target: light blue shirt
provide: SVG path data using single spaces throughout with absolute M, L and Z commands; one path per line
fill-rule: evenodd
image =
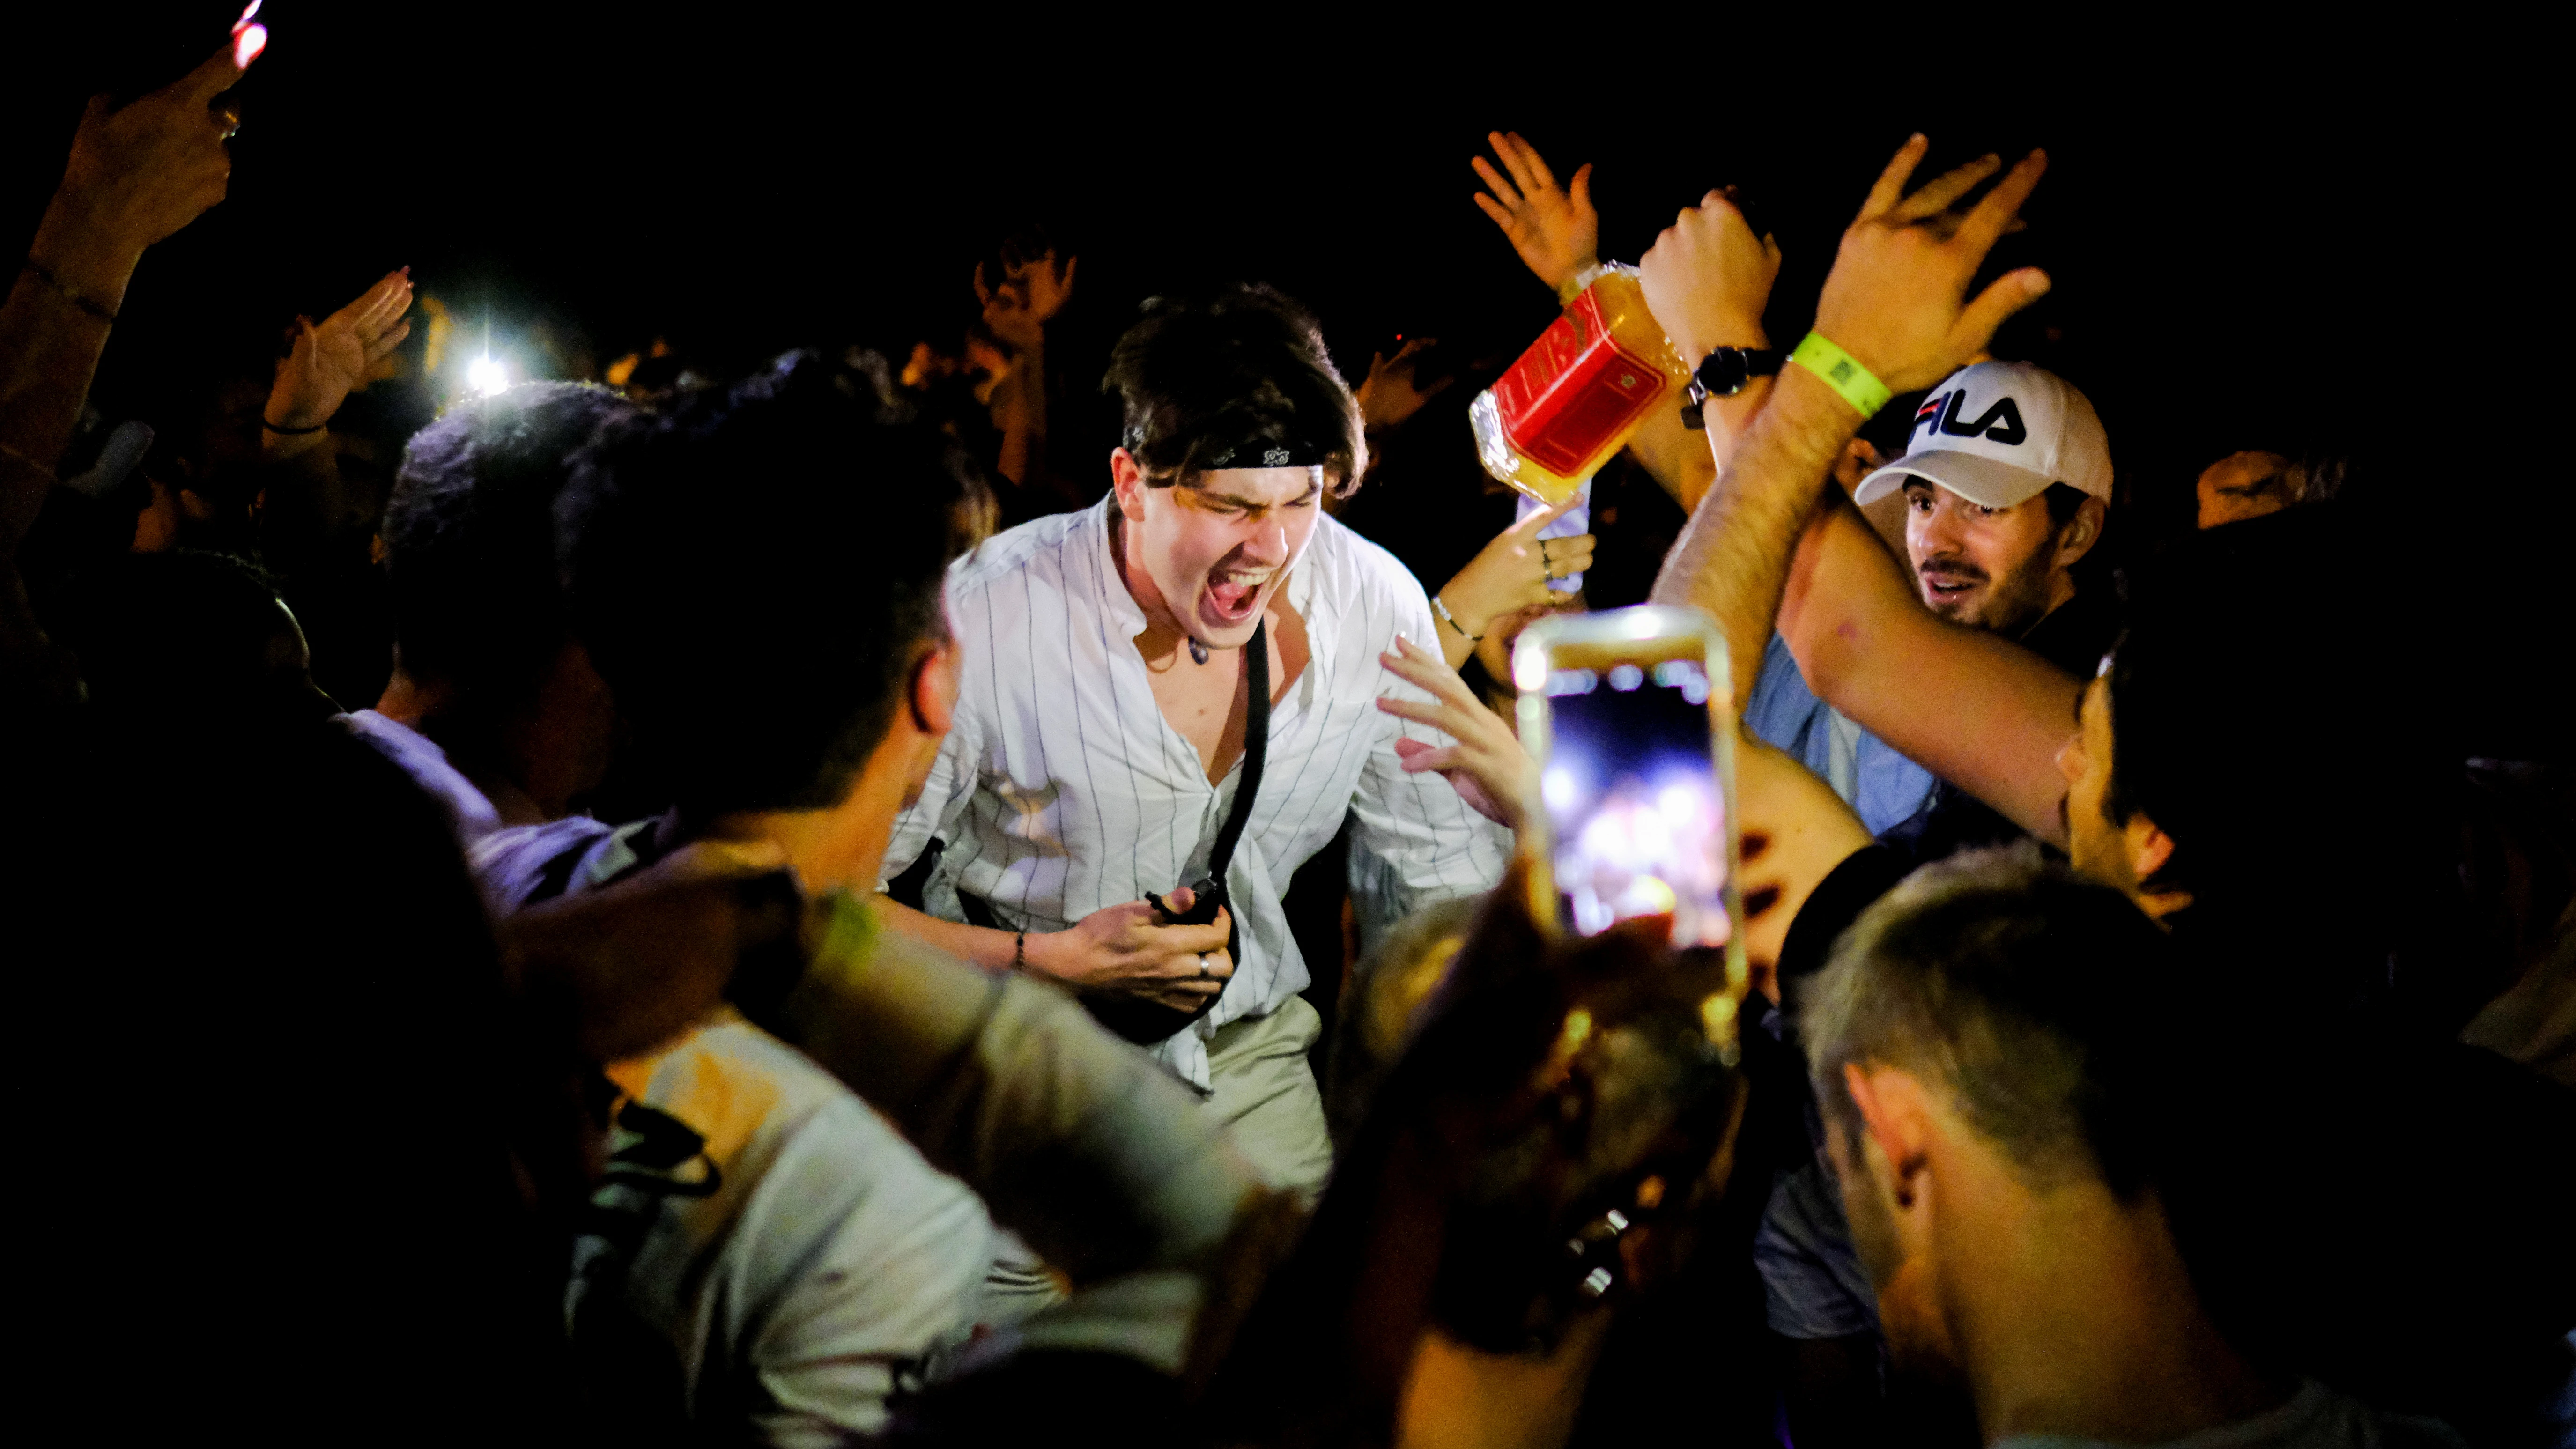
M 1914 815 L 1927 802 L 1936 781 L 1933 775 L 1825 703 L 1810 690 L 1784 640 L 1775 633 L 1770 641 L 1742 717 L 1752 735 L 1799 759 L 1849 803 L 1869 831 L 1876 836 Z

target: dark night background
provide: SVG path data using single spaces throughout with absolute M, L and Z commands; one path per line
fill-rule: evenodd
M 1040 220 L 1082 257 L 1078 293 L 1049 359 L 1087 394 L 1107 345 L 1144 295 L 1236 278 L 1269 280 L 1316 307 L 1348 374 L 1399 332 L 1513 352 L 1549 320 L 1552 302 L 1474 206 L 1468 160 L 1490 127 L 1519 129 L 1564 175 L 1592 160 L 1606 257 L 1634 259 L 1676 209 L 1721 182 L 1747 187 L 1789 254 L 1771 318 L 1776 343 L 1795 341 L 1849 210 L 1909 129 L 1932 135 L 1935 165 L 2044 144 L 2053 166 L 1992 268 L 2037 261 L 2058 285 L 1996 349 L 2051 365 L 2089 393 L 2106 421 L 2136 540 L 2187 516 L 2193 474 L 2226 450 L 2347 446 L 2400 528 L 2382 558 L 2356 559 L 2421 627 L 2391 655 L 2399 695 L 2445 708 L 2473 675 L 2500 695 L 2465 711 L 2473 748 L 2560 753 L 2566 574 L 2558 548 L 2556 284 L 2518 170 L 2538 134 L 2498 106 L 2519 88 L 2482 57 L 2192 34 L 2036 49 L 2005 20 L 1851 20 L 1842 32 L 1744 33 L 1670 9 L 1565 16 L 1512 37 L 1469 15 L 1437 23 L 1282 12 L 1276 34 L 1044 15 L 762 5 L 457 7 L 271 0 L 271 45 L 244 80 L 231 200 L 146 258 L 101 376 L 101 404 L 147 414 L 221 355 L 268 347 L 295 312 L 323 315 L 395 265 L 503 344 L 537 323 L 601 362 L 665 336 L 698 365 L 725 371 L 794 344 L 866 342 L 899 359 L 917 337 L 954 338 L 975 311 L 968 271 L 1008 228 Z M 0 223 L 24 245 L 88 91 L 157 85 L 214 49 L 238 5 L 94 5 L 16 47 Z M 1058 419 L 1078 454 L 1104 420 Z

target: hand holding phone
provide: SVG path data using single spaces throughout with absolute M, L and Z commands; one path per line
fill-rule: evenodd
M 1530 844 L 1534 876 L 1560 923 L 1588 936 L 1639 916 L 1670 916 L 1675 947 L 1723 949 L 1736 961 L 1729 979 L 1742 980 L 1732 785 L 1732 696 L 1724 641 L 1698 610 L 1643 606 L 1595 614 L 1554 616 L 1531 626 L 1516 644 L 1513 663 L 1522 739 L 1539 764 L 1539 808 Z

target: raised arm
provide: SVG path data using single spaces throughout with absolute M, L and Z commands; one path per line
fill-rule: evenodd
M 290 355 L 280 367 L 262 411 L 262 451 L 269 468 L 262 530 L 287 539 L 287 555 L 354 543 L 361 555 L 379 520 L 383 499 L 355 494 L 343 481 L 327 427 L 354 388 L 410 335 L 404 317 L 414 296 L 407 267 L 387 274 L 363 294 L 319 323 L 300 316 Z
M 2011 640 L 1943 620 L 1920 604 L 1896 560 L 1849 503 L 1836 496 L 1806 529 L 1798 545 L 1777 623 L 1811 688 L 1823 699 L 1914 761 L 1987 803 L 2027 831 L 2054 844 L 2064 845 L 2064 780 L 2054 761 L 2072 730 L 2083 684 Z
M 147 248 L 181 229 L 224 197 L 231 163 L 225 142 L 238 120 L 212 103 L 236 82 L 266 36 L 252 25 L 188 75 L 119 109 L 103 95 L 91 98 L 74 139 L 65 172 L 0 312 L 0 474 L 0 560 L 8 560 L 42 508 L 55 464 L 69 442 L 96 366 L 136 265 Z
M 1908 141 L 1886 168 L 1845 235 L 1818 305 L 1816 331 L 1890 392 L 1926 386 L 1984 347 L 1999 322 L 2046 291 L 2047 278 L 2032 268 L 2012 272 L 1970 301 L 1966 286 L 2045 168 L 2044 157 L 2033 152 L 1962 216 L 1951 206 L 2001 167 L 1990 155 L 1906 193 L 1905 187 L 1927 146 L 1919 135 Z M 1759 660 L 1780 610 L 1797 542 L 1828 484 L 1835 463 L 1868 414 L 1816 371 L 1794 363 L 1784 372 L 1667 560 L 1654 592 L 1658 602 L 1696 604 L 1717 619 L 1735 660 Z M 1670 334 L 1676 324 L 1695 337 L 1698 313 L 1722 313 L 1725 299 L 1743 293 L 1750 233 L 1727 198 L 1714 193 L 1702 207 L 1662 235 L 1645 260 L 1649 299 Z
M 1772 235 L 1754 236 L 1731 187 L 1709 192 L 1698 208 L 1683 211 L 1640 265 L 1650 309 L 1683 359 L 1695 367 L 1720 346 L 1765 350 L 1771 345 L 1762 319 L 1781 263 L 1781 251 Z M 1660 458 L 1668 454 L 1679 485 L 1665 484 L 1686 509 L 1695 510 L 1719 474 L 1732 460 L 1770 394 L 1772 378 L 1755 377 L 1733 396 L 1708 398 L 1701 407 L 1702 431 L 1695 439 L 1682 427 L 1677 409 L 1669 424 L 1653 424 L 1630 447 L 1661 482 Z M 1702 455 L 1683 463 L 1676 443 Z
M 1598 218 L 1589 193 L 1590 164 L 1580 165 L 1562 190 L 1538 151 L 1516 133 L 1493 132 L 1487 137 L 1502 168 L 1477 155 L 1470 163 L 1487 190 L 1473 200 L 1503 232 L 1527 267 L 1563 301 L 1571 301 L 1573 281 L 1597 261 Z
M 1022 260 L 1015 246 L 1006 246 L 1001 277 L 995 282 L 980 263 L 974 279 L 985 325 L 1013 350 L 1013 374 L 1006 382 L 1002 451 L 995 469 L 1018 486 L 1042 493 L 1063 507 L 1081 507 L 1078 489 L 1047 467 L 1049 379 L 1046 357 L 1046 325 L 1070 302 L 1079 259 L 1047 248 Z

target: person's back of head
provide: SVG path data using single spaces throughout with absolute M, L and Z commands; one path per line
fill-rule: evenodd
M 1233 286 L 1201 301 L 1150 299 L 1141 319 L 1118 340 L 1102 387 L 1122 400 L 1123 444 L 1152 484 L 1176 483 L 1191 474 L 1225 468 L 1320 464 L 1329 491 L 1346 494 L 1356 487 L 1366 462 L 1358 404 L 1331 362 L 1316 320 L 1295 301 L 1264 285 Z
M 591 384 L 528 383 L 459 406 L 416 435 L 408 446 L 380 528 L 399 662 L 407 677 L 440 688 L 456 708 L 493 717 L 526 706 L 568 640 L 556 569 L 555 508 L 575 453 L 607 423 L 633 415 L 635 408 L 617 393 Z
M 2412 687 L 2421 667 L 2399 623 L 2359 583 L 2364 563 L 2377 549 L 2342 509 L 2298 509 L 2188 536 L 2125 576 L 2129 622 L 2107 669 L 2112 758 L 2104 812 L 2117 824 L 2141 813 L 2174 842 L 2169 862 L 2148 885 L 2190 895 L 2171 923 L 2202 950 L 2243 962 L 2260 975 L 2237 986 L 2273 992 L 2302 1011 L 2367 1002 L 2387 987 L 2391 952 L 2420 947 L 2443 922 L 2440 755 Z
M 231 555 L 179 550 L 119 556 L 91 570 L 70 590 L 48 623 L 77 657 L 90 702 L 113 720 L 182 722 L 196 727 L 257 730 L 317 720 L 336 712 L 336 705 L 312 683 L 304 635 L 264 573 Z
M 1949 1095 L 1963 1119 L 2037 1184 L 2077 1177 L 2098 1179 L 2120 1198 L 2131 1199 L 2155 1186 L 2158 1137 L 2149 1105 L 2179 976 L 2173 943 L 2124 893 L 2048 863 L 2026 846 L 1967 853 L 1918 871 L 1859 917 L 1799 1000 L 1800 1032 L 1826 1114 L 1855 1142 L 1862 1127 L 1843 1067 L 1876 1063 L 1903 1068 Z
M 984 487 L 954 443 L 884 395 L 873 379 L 800 351 L 730 388 L 693 394 L 668 414 L 613 423 L 579 459 L 560 506 L 562 565 L 572 623 L 645 749 L 664 764 L 673 801 L 693 819 L 733 811 L 815 811 L 838 805 L 899 705 L 924 642 L 945 632 L 941 587 L 947 563 L 973 541 L 973 520 L 984 517 Z

